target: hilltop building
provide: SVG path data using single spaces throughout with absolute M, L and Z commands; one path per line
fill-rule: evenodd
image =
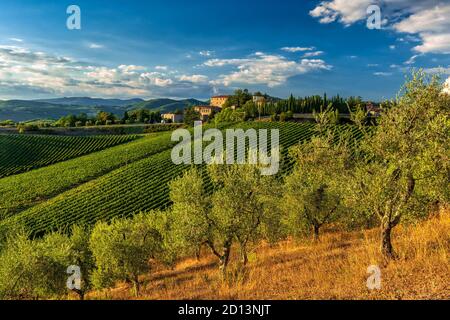
M 230 97 L 226 95 L 223 95 L 219 96 L 215 96 L 211 97 L 210 101 L 210 105 L 216 107 L 223 108 L 224 104 L 226 103 L 229 98 Z
M 255 104 L 255 105 L 259 107 L 264 105 L 266 102 L 266 98 L 264 96 L 258 95 L 254 95 L 253 97 L 253 101 Z
M 194 109 L 195 111 L 199 112 L 201 116 L 201 120 L 205 121 L 209 119 L 211 116 L 213 114 L 221 111 L 221 107 L 213 106 L 195 106 Z

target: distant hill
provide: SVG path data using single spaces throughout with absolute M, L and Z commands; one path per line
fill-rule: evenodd
M 7 101 L 0 101 L 0 120 L 12 120 L 18 122 L 23 122 L 33 120 L 59 119 L 61 117 L 70 114 L 76 114 L 85 113 L 91 116 L 95 115 L 100 110 L 111 112 L 118 115 L 122 115 L 124 111 L 125 107 L 99 106 L 88 106 L 72 105 L 56 104 L 39 101 L 15 100 L 11 100 Z
M 65 97 L 63 98 L 47 99 L 43 99 L 35 100 L 33 101 L 41 102 L 45 102 L 55 104 L 66 105 L 89 106 L 101 106 L 122 107 L 126 107 L 144 101 L 143 99 L 129 99 L 125 100 L 119 99 L 104 99 L 100 98 L 80 97 Z
M 150 99 L 152 100 L 144 101 L 140 102 L 133 105 L 130 109 L 149 109 L 153 111 L 157 111 L 158 110 L 162 112 L 172 112 L 178 110 L 176 109 L 182 110 L 188 107 L 193 106 L 206 104 L 206 102 L 195 99 L 174 100 L 172 99 Z
M 64 98 L 31 100 L 16 100 L 0 101 L 0 120 L 12 120 L 16 122 L 24 122 L 34 120 L 45 120 L 50 119 L 55 120 L 67 115 L 85 113 L 90 116 L 94 116 L 100 111 L 105 111 L 113 113 L 121 118 L 125 111 L 142 108 L 149 109 L 153 111 L 170 112 L 174 111 L 178 109 L 182 110 L 189 106 L 205 104 L 206 103 L 195 99 L 173 100 L 175 99 L 154 99 L 146 101 L 139 99 L 119 100 L 121 99 L 103 99 L 83 97 L 77 98 Z

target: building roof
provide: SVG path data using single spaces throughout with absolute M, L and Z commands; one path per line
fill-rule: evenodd
M 220 95 L 211 97 L 212 98 L 228 98 L 231 96 L 227 95 Z

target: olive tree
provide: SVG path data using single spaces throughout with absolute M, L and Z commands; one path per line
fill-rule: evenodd
M 274 205 L 279 188 L 277 182 L 273 176 L 262 176 L 257 165 L 219 165 L 213 164 L 208 167 L 208 172 L 216 191 L 214 193 L 211 200 L 213 205 L 211 212 L 211 219 L 213 220 L 216 233 L 216 240 L 220 245 L 221 250 L 215 250 L 215 254 L 220 258 L 220 267 L 224 273 L 228 264 L 232 245 L 234 241 L 239 245 L 241 258 L 241 262 L 246 265 L 248 261 L 247 252 L 247 248 L 249 243 L 261 238 L 264 226 L 271 228 L 270 223 L 274 223 L 278 215 Z
M 57 233 L 50 234 L 39 240 L 30 240 L 29 235 L 25 233 L 21 233 L 9 238 L 4 249 L 1 254 L 0 261 L 0 294 L 2 299 L 35 299 L 59 297 L 67 292 L 66 284 L 67 276 L 66 269 L 69 264 L 70 248 L 70 243 L 68 237 Z
M 85 295 L 92 287 L 92 282 L 91 280 L 92 274 L 95 268 L 95 263 L 93 255 L 89 245 L 90 237 L 90 229 L 85 227 L 79 226 L 74 226 L 72 229 L 71 235 L 69 240 L 71 245 L 70 255 L 69 260 L 71 264 L 80 268 L 80 288 L 75 287 L 71 290 L 79 296 L 80 300 L 84 300 Z
M 446 203 L 449 199 L 450 163 L 449 159 L 450 131 L 449 115 L 450 109 L 450 100 L 448 95 L 443 94 L 443 86 L 437 77 L 431 77 L 420 71 L 414 73 L 411 79 L 405 84 L 398 97 L 382 115 L 378 126 L 372 135 L 367 135 L 361 144 L 360 158 L 354 172 L 354 185 L 350 188 L 355 207 L 362 213 L 373 213 L 379 218 L 381 229 L 381 253 L 388 259 L 396 257 L 392 244 L 391 235 L 393 229 L 403 220 L 411 220 L 425 215 L 429 205 L 434 202 Z
M 311 230 L 315 240 L 319 239 L 320 230 L 322 226 L 335 220 L 345 211 L 343 185 L 351 163 L 350 152 L 345 139 L 334 144 L 332 133 L 322 137 L 313 137 L 311 141 L 306 142 L 291 149 L 291 155 L 296 161 L 292 173 L 285 178 L 284 193 L 281 204 L 285 212 L 284 222 L 293 235 L 302 234 L 305 230 Z
M 248 263 L 247 248 L 249 243 L 261 237 L 264 232 L 263 224 L 273 223 L 275 213 L 273 205 L 277 187 L 274 178 L 261 175 L 256 165 L 225 165 L 213 164 L 208 166 L 208 173 L 213 185 L 214 193 L 208 193 L 204 185 L 202 176 L 198 170 L 194 168 L 185 173 L 181 178 L 174 180 L 171 184 L 171 198 L 174 203 L 172 213 L 177 224 L 174 230 L 178 233 L 179 238 L 188 246 L 207 245 L 212 252 L 219 260 L 219 268 L 224 276 L 229 262 L 232 246 L 235 242 L 239 246 L 241 255 L 241 261 L 244 265 Z
M 115 281 L 121 280 L 131 282 L 136 296 L 139 295 L 140 287 L 139 276 L 151 270 L 150 260 L 159 260 L 163 254 L 164 248 L 164 237 L 158 223 L 161 214 L 157 212 L 153 212 L 148 214 L 139 214 L 130 219 L 119 219 L 113 220 L 110 224 L 102 222 L 97 224 L 94 228 L 90 240 L 90 245 L 95 261 L 97 268 L 93 274 L 93 282 L 95 286 L 99 288 L 110 287 L 114 285 Z
M 194 250 L 198 258 L 200 254 L 200 250 L 202 246 L 207 246 L 212 249 L 214 247 L 213 222 L 210 218 L 210 214 L 212 206 L 210 194 L 206 193 L 201 172 L 194 167 L 190 170 L 186 171 L 181 177 L 173 180 L 170 184 L 170 198 L 173 203 L 171 211 L 172 229 L 175 238 L 180 245 L 180 250 L 185 247 L 189 251 Z

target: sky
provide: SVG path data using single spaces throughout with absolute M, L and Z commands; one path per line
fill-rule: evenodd
M 13 99 L 31 99 L 73 96 L 85 96 L 109 98 L 191 98 L 206 99 L 213 95 L 231 93 L 239 87 L 280 97 L 321 94 L 348 96 L 360 96 L 367 100 L 378 101 L 394 97 L 411 68 L 422 68 L 431 73 L 438 73 L 450 83 L 450 0 L 333 0 L 317 1 L 221 0 L 108 1 L 92 0 L 53 1 L 29 0 L 1 0 L 0 5 L 0 100 Z M 77 5 L 80 9 L 81 29 L 70 30 L 67 26 L 67 20 L 73 21 L 72 11 L 67 13 L 69 5 Z M 367 12 L 368 7 L 374 4 L 380 8 L 380 28 L 368 28 L 368 21 L 375 11 Z

